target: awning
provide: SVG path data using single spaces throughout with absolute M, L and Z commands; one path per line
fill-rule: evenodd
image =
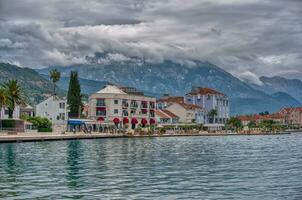
M 125 117 L 123 119 L 123 123 L 126 124 L 130 123 L 129 122 L 129 119 Z
M 155 124 L 156 123 L 155 119 L 151 118 L 150 120 L 150 124 Z
M 68 124 L 71 125 L 84 125 L 85 123 L 83 121 L 79 120 L 68 120 Z
M 95 109 L 100 110 L 106 110 L 106 107 L 98 107 Z
M 149 122 L 144 118 L 141 120 L 141 124 L 145 125 L 146 124 Z
M 135 118 L 132 118 L 131 123 L 132 124 L 137 124 L 138 122 L 139 121 Z
M 102 122 L 103 121 L 105 120 L 104 117 L 98 117 L 98 119 L 97 120 Z
M 113 121 L 116 125 L 117 124 L 120 122 L 120 119 L 118 118 L 114 118 Z

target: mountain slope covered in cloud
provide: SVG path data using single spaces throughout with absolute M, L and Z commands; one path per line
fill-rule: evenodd
M 300 101 L 302 101 L 302 81 L 297 79 L 288 79 L 283 77 L 277 76 L 273 76 L 275 77 L 260 77 L 261 85 L 253 84 L 251 84 L 252 87 L 258 90 L 264 91 L 265 92 L 271 94 L 278 92 L 282 92 L 290 94 L 293 97 Z
M 128 58 L 121 57 L 112 59 L 112 55 L 107 53 L 102 53 L 92 57 L 86 57 L 90 64 L 80 65 L 74 65 L 71 67 L 53 67 L 61 71 L 63 76 L 68 76 L 71 70 L 78 71 L 81 78 L 89 79 L 97 81 L 107 81 L 113 83 L 132 86 L 139 88 L 139 89 L 160 95 L 166 93 L 173 95 L 183 95 L 190 90 L 192 86 L 198 86 L 214 88 L 228 95 L 231 100 L 231 110 L 232 114 L 251 113 L 256 113 L 266 110 L 271 111 L 275 111 L 284 106 L 297 106 L 301 104 L 291 97 L 287 95 L 287 100 L 284 102 L 284 95 L 270 95 L 262 91 L 257 90 L 253 88 L 248 84 L 231 75 L 231 74 L 208 62 L 195 61 L 194 63 L 182 64 L 167 60 L 162 63 L 148 63 L 136 57 Z M 47 74 L 50 68 L 46 68 L 38 71 L 43 74 Z

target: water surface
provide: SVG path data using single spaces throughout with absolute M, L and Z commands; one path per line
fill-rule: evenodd
M 259 199 L 264 200 L 281 199 L 302 199 L 302 133 L 293 135 L 271 136 L 239 136 L 217 137 L 180 137 L 158 138 L 122 138 L 87 140 L 0 144 L 0 199 L 151 199 Z

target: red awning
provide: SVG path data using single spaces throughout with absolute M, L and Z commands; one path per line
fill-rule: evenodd
M 106 107 L 98 107 L 95 109 L 100 110 L 106 110 Z
M 135 118 L 132 118 L 131 123 L 132 124 L 137 124 L 138 122 L 139 121 Z
M 125 117 L 124 119 L 123 117 L 123 122 L 124 124 L 128 124 L 129 123 L 129 119 Z
M 116 125 L 117 124 L 120 122 L 120 119 L 118 118 L 114 118 L 113 121 Z
M 151 118 L 150 120 L 150 124 L 155 124 L 156 123 L 155 119 Z
M 100 121 L 104 121 L 104 118 L 102 117 L 98 117 L 98 119 L 96 120 Z
M 141 124 L 145 125 L 146 124 L 149 122 L 144 118 L 141 120 Z

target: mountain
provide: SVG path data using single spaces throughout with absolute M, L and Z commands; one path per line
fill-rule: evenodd
M 110 82 L 104 81 L 96 81 L 87 79 L 79 78 L 80 86 L 81 84 L 81 89 L 82 93 L 86 94 L 88 95 L 98 91 L 102 88 L 107 84 Z M 68 91 L 69 83 L 69 77 L 66 76 L 62 76 L 56 85 L 60 88 L 66 91 Z M 49 75 L 43 74 L 41 74 L 42 77 L 48 80 L 49 80 Z
M 287 93 L 301 102 L 302 102 L 302 81 L 297 79 L 289 79 L 282 77 L 278 76 L 270 77 L 266 77 L 262 76 L 264 77 L 260 77 L 260 81 L 264 84 L 262 85 L 250 85 L 255 89 L 260 90 L 265 92 L 269 94 L 272 94 L 278 92 L 282 92 Z
M 38 73 L 34 70 L 29 68 L 21 68 L 14 65 L 9 64 L 5 63 L 0 63 L 0 84 L 4 84 L 6 82 L 11 79 L 17 79 L 23 89 L 27 99 L 29 103 L 34 104 L 39 102 L 43 100 L 46 96 L 51 94 L 53 90 L 53 85 L 50 81 L 45 79 Z M 59 94 L 63 94 L 65 92 L 59 89 Z
M 128 58 L 121 56 L 118 57 L 108 53 L 99 53 L 92 57 L 87 57 L 88 64 L 75 65 L 71 67 L 64 67 L 56 66 L 38 70 L 42 74 L 48 74 L 49 70 L 56 67 L 61 72 L 63 76 L 68 76 L 71 70 L 78 71 L 80 77 L 83 78 L 98 81 L 107 81 L 113 83 L 132 86 L 136 87 L 141 90 L 146 91 L 160 95 L 166 93 L 173 95 L 183 95 L 189 91 L 192 86 L 210 87 L 218 90 L 229 96 L 231 101 L 231 111 L 232 115 L 246 113 L 256 113 L 267 110 L 270 111 L 275 111 L 285 106 L 297 106 L 301 104 L 289 96 L 287 102 L 282 98 L 257 90 L 246 83 L 233 76 L 229 73 L 218 67 L 208 62 L 203 62 L 197 61 L 181 64 L 167 60 L 161 63 L 149 63 L 136 57 Z

